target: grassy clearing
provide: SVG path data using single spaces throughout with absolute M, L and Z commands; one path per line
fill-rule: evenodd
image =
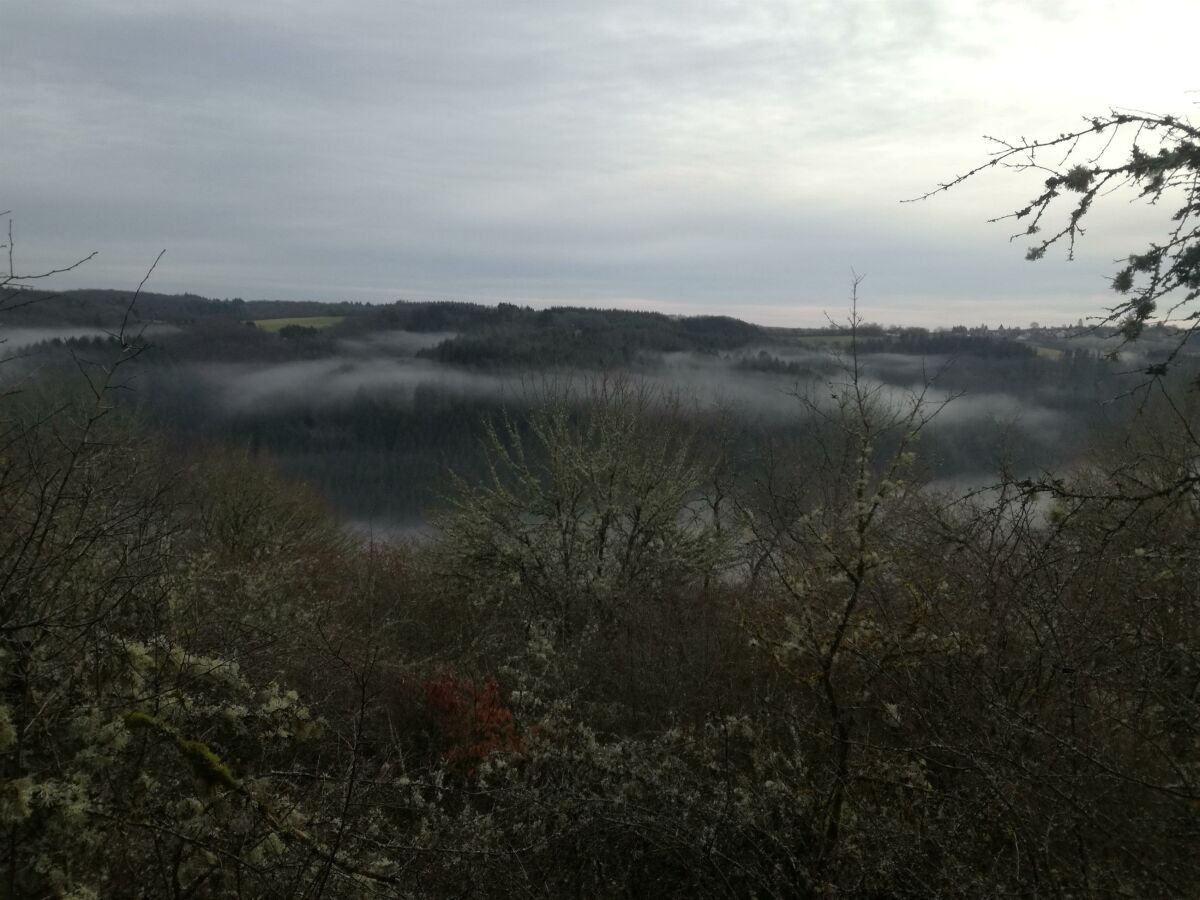
M 270 332 L 275 332 L 285 327 L 293 325 L 312 328 L 326 328 L 338 324 L 344 320 L 345 316 L 311 316 L 307 317 L 289 317 L 254 320 L 253 324 L 260 329 Z

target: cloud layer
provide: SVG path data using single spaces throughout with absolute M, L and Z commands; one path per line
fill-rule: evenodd
M 1105 301 L 1103 275 L 1136 234 L 1154 226 L 1153 213 L 1124 208 L 1091 238 L 1080 261 L 1025 265 L 1002 229 L 983 220 L 1025 200 L 1022 183 L 1000 176 L 927 205 L 898 205 L 984 156 L 981 134 L 1052 134 L 1111 104 L 1177 110 L 1186 103 L 1199 12 L 1168 0 L 1140 4 L 887 0 L 739 3 L 715 0 L 639 0 L 488 3 L 462 0 L 385 4 L 292 2 L 169 4 L 124 0 L 11 0 L 0 39 L 6 151 L 0 206 L 16 212 L 19 264 L 32 271 L 99 249 L 101 256 L 66 283 L 132 287 L 161 247 L 168 249 L 153 286 L 223 296 L 335 299 L 456 298 L 637 306 L 680 312 L 723 311 L 761 322 L 807 325 L 843 305 L 850 267 L 869 273 L 865 310 L 875 318 L 905 322 L 1072 320 Z M 1173 23 L 1139 44 L 1130 38 L 1151 19 Z

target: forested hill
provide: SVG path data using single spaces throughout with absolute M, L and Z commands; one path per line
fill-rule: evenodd
M 133 291 L 100 289 L 53 291 L 26 289 L 14 293 L 0 308 L 0 324 L 22 327 L 85 326 L 112 328 L 129 310 L 132 321 L 181 324 L 212 317 L 224 317 L 243 321 L 276 317 L 341 316 L 357 315 L 373 307 L 362 303 L 257 300 L 248 301 L 238 298 L 227 300 L 213 299 L 190 293 L 172 294 L 145 292 L 135 295 Z
M 212 439 L 265 452 L 290 475 L 316 486 L 352 519 L 391 523 L 423 522 L 447 485 L 446 471 L 483 473 L 478 441 L 485 423 L 507 414 L 520 418 L 538 401 L 540 386 L 560 379 L 583 384 L 599 373 L 623 373 L 679 395 L 701 416 L 735 410 L 737 441 L 747 445 L 755 431 L 779 440 L 800 430 L 798 395 L 844 377 L 846 353 L 854 339 L 862 369 L 894 401 L 934 378 L 939 398 L 967 394 L 922 436 L 920 456 L 932 478 L 982 484 L 999 460 L 1025 474 L 1075 460 L 1107 416 L 1104 401 L 1127 389 L 1117 373 L 1146 367 L 1126 349 L 1119 367 L 1104 359 L 1115 349 L 1111 337 L 1065 335 L 1062 329 L 906 328 L 859 324 L 852 336 L 846 328 L 766 328 L 724 316 L 671 317 L 660 313 L 562 307 L 539 310 L 508 304 L 489 306 L 463 302 L 334 303 L 226 300 L 174 295 L 93 290 L 53 294 L 21 290 L 0 308 L 2 356 L 20 357 L 4 370 L 9 378 L 59 368 L 68 382 L 80 361 L 105 365 L 121 353 L 112 336 L 125 320 L 146 341 L 120 400 L 136 406 L 156 426 L 185 445 Z M 1153 332 L 1139 344 L 1165 350 L 1178 336 Z
M 731 317 L 715 316 L 673 318 L 657 313 L 567 308 L 554 308 L 536 312 L 502 304 L 497 310 L 494 320 L 483 327 L 455 337 L 421 351 L 421 355 L 441 362 L 480 367 L 547 366 L 607 366 L 636 363 L 651 355 L 673 352 L 708 352 L 737 349 L 764 337 L 764 330 Z
M 0 327 L 29 328 L 81 327 L 111 330 L 124 320 L 128 309 L 132 323 L 184 327 L 186 340 L 175 330 L 157 331 L 155 343 L 185 358 L 307 358 L 327 352 L 337 340 L 388 331 L 443 333 L 441 341 L 422 350 L 421 355 L 438 361 L 474 367 L 606 367 L 644 361 L 647 354 L 732 350 L 763 339 L 766 329 L 726 316 L 673 317 L 654 312 L 559 307 L 541 310 L 504 303 L 492 306 L 463 302 L 396 302 L 391 304 L 215 299 L 189 294 L 142 293 L 135 299 L 130 291 L 80 290 L 57 293 L 22 290 L 0 313 Z
M 93 329 L 98 337 L 127 321 L 135 328 L 151 326 L 152 343 L 175 359 L 237 360 L 311 359 L 335 353 L 343 340 L 400 332 L 429 336 L 417 342 L 416 355 L 436 362 L 481 369 L 578 368 L 596 369 L 652 364 L 671 353 L 725 353 L 776 345 L 804 346 L 836 345 L 848 336 L 838 328 L 786 329 L 761 327 L 729 316 L 706 315 L 682 317 L 647 311 L 565 307 L 537 310 L 504 302 L 493 306 L 458 301 L 389 303 L 213 299 L 194 294 L 135 293 L 128 291 L 90 289 L 59 292 L 21 290 L 0 307 L 0 329 Z M 1033 355 L 1032 347 L 1007 337 L 961 328 L 931 331 L 923 328 L 885 328 L 866 324 L 859 330 L 859 350 L 868 353 L 941 354 L 1000 357 Z

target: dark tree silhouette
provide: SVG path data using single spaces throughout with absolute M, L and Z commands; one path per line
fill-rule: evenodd
M 1010 239 L 1029 237 L 1035 241 L 1027 250 L 1026 259 L 1040 260 L 1053 245 L 1065 244 L 1070 259 L 1077 239 L 1085 234 L 1085 221 L 1096 201 L 1124 188 L 1154 206 L 1165 206 L 1172 212 L 1164 234 L 1124 259 L 1112 278 L 1112 287 L 1122 298 L 1101 317 L 1100 324 L 1117 324 L 1126 339 L 1136 339 L 1149 320 L 1183 325 L 1188 336 L 1200 326 L 1200 309 L 1190 308 L 1200 295 L 1200 132 L 1186 117 L 1113 109 L 1104 115 L 1086 119 L 1083 127 L 1046 139 L 1012 141 L 989 137 L 994 146 L 990 159 L 915 199 L 925 199 L 951 189 L 990 168 L 1003 167 L 1019 171 L 1040 170 L 1046 174 L 1043 189 L 1024 206 L 989 221 L 1018 220 L 1027 224 Z M 1152 374 L 1162 374 L 1175 356 L 1174 352 Z M 1066 220 L 1054 219 L 1062 209 Z

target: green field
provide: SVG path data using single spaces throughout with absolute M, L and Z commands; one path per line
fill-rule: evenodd
M 265 331 L 274 332 L 291 325 L 313 328 L 326 328 L 344 321 L 345 316 L 310 316 L 308 317 L 291 317 L 254 320 L 252 324 Z

